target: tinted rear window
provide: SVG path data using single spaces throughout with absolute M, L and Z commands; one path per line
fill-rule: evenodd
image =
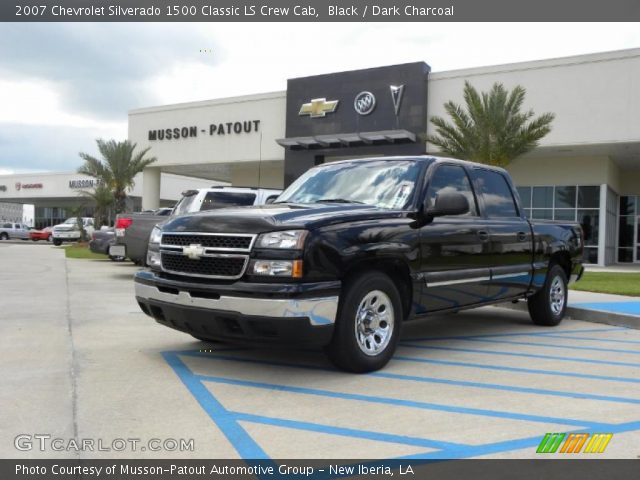
M 475 169 L 474 173 L 477 192 L 483 196 L 485 210 L 488 217 L 518 217 L 516 205 L 510 188 L 504 176 L 498 172 L 481 169 Z
M 207 210 L 216 209 L 234 206 L 249 206 L 254 204 L 256 196 L 256 193 L 225 192 L 208 192 L 204 199 L 200 210 Z

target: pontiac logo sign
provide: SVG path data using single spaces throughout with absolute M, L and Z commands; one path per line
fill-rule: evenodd
M 325 117 L 327 113 L 333 113 L 337 108 L 339 101 L 337 100 L 327 101 L 326 98 L 320 98 L 316 99 L 312 99 L 311 102 L 303 104 L 300 109 L 299 116 L 308 115 L 312 118 L 316 118 Z
M 400 113 L 399 112 L 402 100 L 404 89 L 404 85 L 391 85 L 390 90 L 396 116 Z
M 376 100 L 374 95 L 370 92 L 366 91 L 362 91 L 355 97 L 354 102 L 354 107 L 357 113 L 361 115 L 367 115 L 371 113 L 374 109 L 376 105 Z
M 189 258 L 193 260 L 198 260 L 205 254 L 205 249 L 199 244 L 191 244 L 188 246 L 183 247 L 183 254 Z

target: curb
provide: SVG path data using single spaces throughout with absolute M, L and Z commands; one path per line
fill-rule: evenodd
M 620 326 L 636 329 L 640 329 L 640 317 L 590 309 L 568 306 L 566 312 L 565 318 L 576 320 Z M 520 301 L 514 304 L 510 302 L 495 305 L 498 307 L 527 312 L 526 302 Z

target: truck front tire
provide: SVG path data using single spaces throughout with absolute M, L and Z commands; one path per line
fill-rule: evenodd
M 62 241 L 58 239 L 54 239 L 53 242 L 55 246 L 61 246 L 63 242 Z
M 375 271 L 361 273 L 347 281 L 339 309 L 332 340 L 326 349 L 327 355 L 334 365 L 343 370 L 356 373 L 365 373 L 380 369 L 386 365 L 395 351 L 398 342 L 403 315 L 401 297 L 392 280 L 385 274 Z
M 547 274 L 543 288 L 528 299 L 528 309 L 532 320 L 534 324 L 542 326 L 556 326 L 561 322 L 565 314 L 567 305 L 568 294 L 566 273 L 560 265 L 556 264 L 551 266 Z

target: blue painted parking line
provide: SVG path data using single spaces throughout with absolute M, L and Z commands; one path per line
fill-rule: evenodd
M 513 356 L 527 358 L 536 358 L 540 359 L 595 364 L 610 365 L 640 368 L 640 364 L 625 362 L 610 361 L 591 359 L 579 357 L 566 357 L 515 352 L 509 352 L 492 350 L 472 349 L 468 348 L 448 347 L 429 345 L 418 345 L 402 342 L 399 344 L 403 347 L 430 350 L 434 350 L 455 351 L 467 353 L 475 353 L 491 355 Z
M 578 373 L 539 369 L 532 369 L 528 368 L 476 363 L 455 361 L 441 360 L 427 358 L 402 356 L 394 355 L 393 360 L 441 365 L 450 366 L 501 371 L 530 374 L 570 377 L 613 382 L 640 383 L 640 378 L 620 377 Z
M 467 407 L 461 407 L 410 400 L 342 392 L 306 387 L 300 387 L 237 379 L 229 377 L 224 377 L 192 374 L 204 381 L 272 390 L 336 398 L 374 403 L 385 404 L 431 410 L 509 419 L 514 420 L 529 421 L 543 423 L 559 423 L 576 426 L 583 426 L 587 424 L 594 425 L 598 423 L 585 420 L 581 420 L 525 414 Z M 213 355 L 205 357 L 206 359 L 287 367 L 305 369 L 323 369 L 319 367 L 310 367 L 282 362 L 267 361 L 252 359 Z M 189 355 L 189 352 L 181 352 L 181 355 Z
M 575 307 L 585 309 L 601 311 L 612 313 L 629 315 L 640 316 L 640 301 L 630 301 L 626 302 L 603 302 L 581 303 L 570 303 L 568 307 Z
M 439 441 L 417 437 L 392 434 L 348 428 L 334 426 L 309 422 L 257 415 L 238 412 L 231 412 L 236 416 L 237 420 L 248 422 L 315 432 L 363 439 L 382 442 L 437 449 L 447 449 L 462 448 L 468 446 L 465 444 Z
M 627 344 L 640 345 L 640 341 L 628 340 L 606 338 L 602 338 L 586 337 L 570 335 L 571 334 L 556 333 L 558 334 L 549 334 L 544 338 L 554 338 L 572 340 L 582 340 L 587 341 L 619 343 Z M 520 334 L 523 336 L 528 336 L 531 334 Z
M 448 336 L 441 337 L 437 336 L 412 338 L 408 338 L 407 340 L 414 341 L 448 340 L 476 338 L 506 337 L 527 335 L 532 336 L 548 336 L 561 334 L 565 332 L 570 334 L 577 333 L 593 333 L 619 331 L 629 330 L 624 327 L 615 327 L 613 328 L 583 329 L 569 330 L 564 330 L 549 332 L 520 332 L 504 333 L 490 334 L 470 335 Z
M 581 350 L 601 352 L 624 354 L 629 354 L 640 355 L 640 350 L 631 350 L 615 349 L 596 347 L 590 347 L 569 345 L 547 344 L 541 343 L 504 340 L 485 338 L 469 338 L 461 340 L 466 341 L 492 343 L 539 347 L 546 348 Z
M 564 391 L 527 387 L 512 386 L 508 385 L 445 379 L 441 378 L 412 375 L 400 374 L 379 371 L 366 374 L 369 376 L 374 377 L 425 383 L 444 384 L 448 385 L 468 387 L 481 389 L 500 390 L 536 395 L 555 396 L 576 399 L 582 399 L 621 403 L 640 404 L 640 399 L 625 397 L 580 393 L 572 391 Z M 277 362 L 235 357 L 235 356 L 216 355 L 215 358 L 220 360 L 276 366 L 299 369 L 307 369 L 333 371 L 332 370 L 314 366 L 309 367 L 286 362 Z
M 269 458 L 264 451 L 238 423 L 237 419 L 224 408 L 188 368 L 175 353 L 166 352 L 162 354 L 165 360 L 173 369 L 183 383 L 238 452 L 243 458 L 260 459 L 265 459 Z
M 215 388 L 205 388 L 204 383 L 236 385 L 243 387 L 273 390 L 351 400 L 465 414 L 535 422 L 547 424 L 564 424 L 579 428 L 575 433 L 597 430 L 618 433 L 640 430 L 640 421 L 612 424 L 582 420 L 550 417 L 436 404 L 408 400 L 331 391 L 316 388 L 300 387 L 208 375 L 195 374 L 178 356 L 193 356 L 213 360 L 232 361 L 271 365 L 280 365 L 305 369 L 330 370 L 319 366 L 309 366 L 257 360 L 217 354 L 204 354 L 194 351 L 163 352 L 165 359 L 201 406 L 208 414 L 244 459 L 269 458 L 238 422 L 248 422 L 362 439 L 427 448 L 431 450 L 400 458 L 415 460 L 432 460 L 474 457 L 536 447 L 540 440 L 539 436 L 475 445 L 447 442 L 431 439 L 355 429 L 283 418 L 277 418 L 228 410 L 214 397 Z M 405 377 L 397 380 L 413 381 Z

